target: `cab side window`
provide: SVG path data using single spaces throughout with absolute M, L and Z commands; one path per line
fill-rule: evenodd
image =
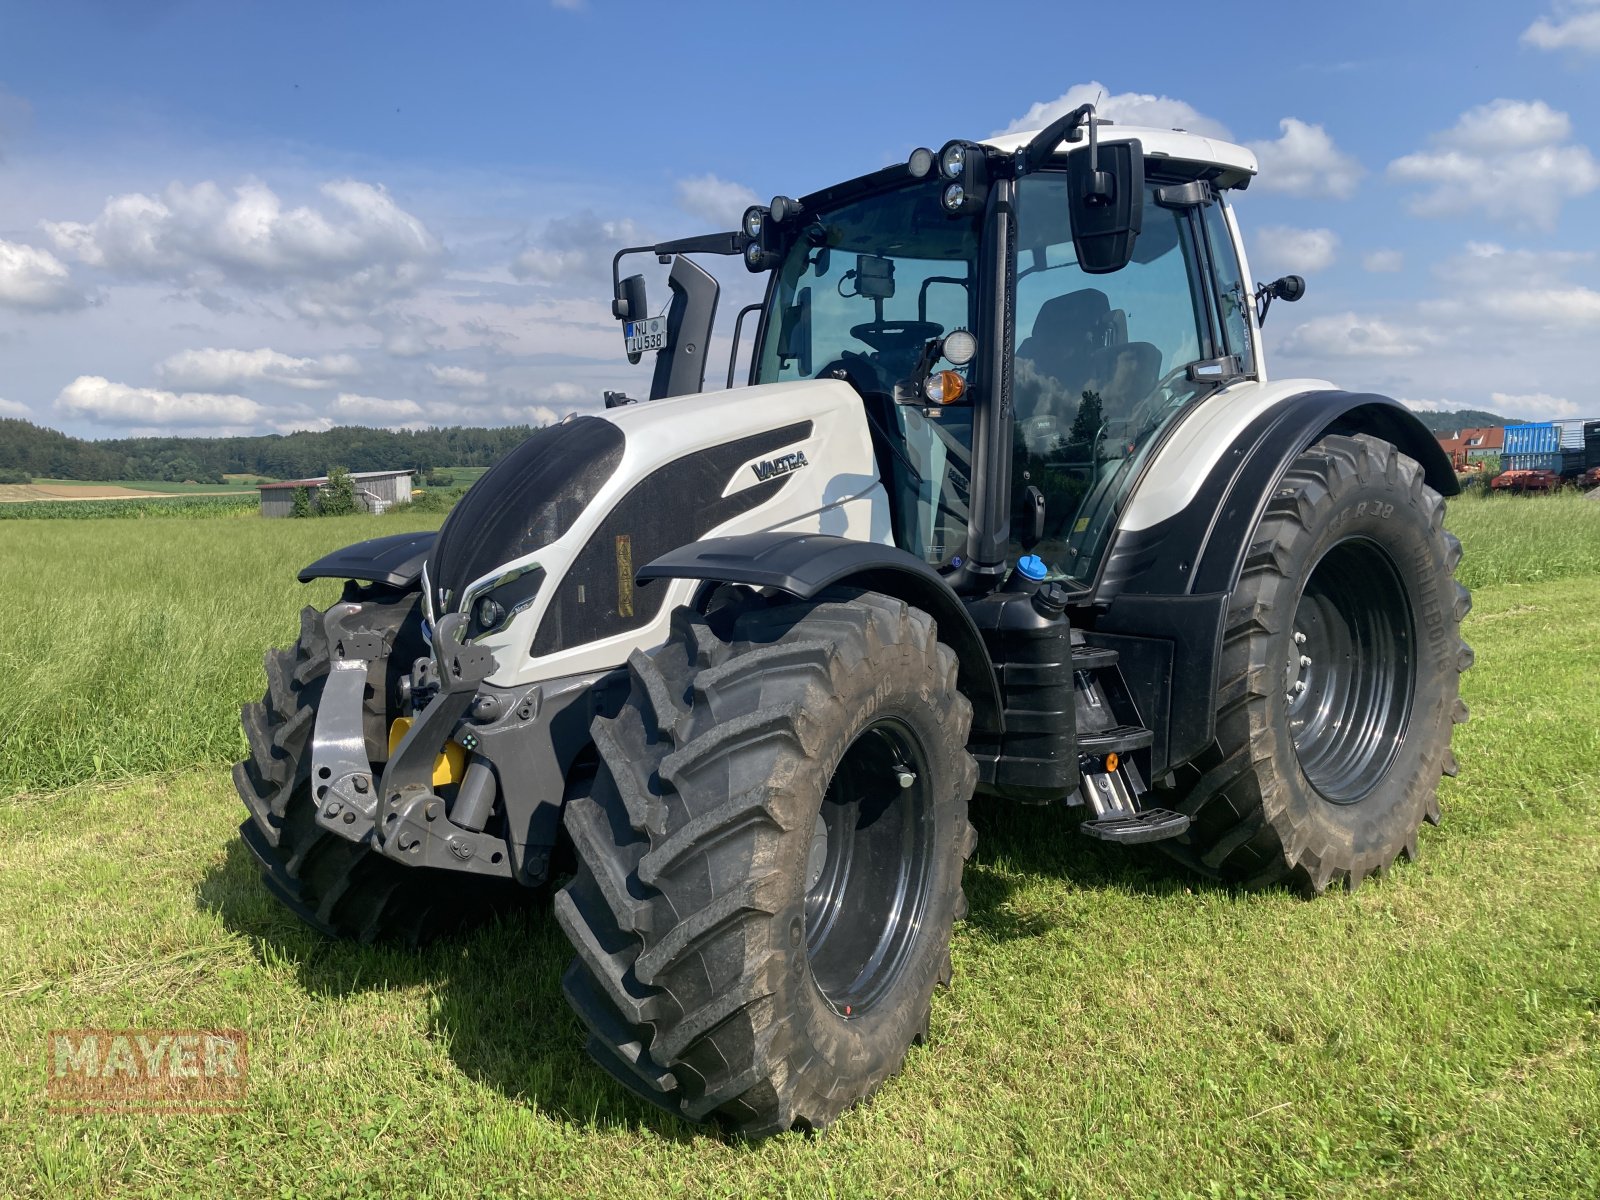
M 1211 259 L 1214 266 L 1216 294 L 1220 310 L 1222 332 L 1227 344 L 1220 352 L 1236 356 L 1247 374 L 1256 371 L 1250 327 L 1249 307 L 1252 303 L 1251 290 L 1243 274 L 1221 201 L 1215 200 L 1203 206 L 1202 215 Z

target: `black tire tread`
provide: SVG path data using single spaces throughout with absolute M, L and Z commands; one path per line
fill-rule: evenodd
M 715 1118 L 749 1136 L 822 1127 L 880 1082 L 880 1078 L 817 1078 L 785 1061 L 794 1033 L 771 999 L 790 962 L 759 930 L 780 908 L 779 893 L 790 883 L 779 870 L 758 871 L 709 898 L 696 890 L 718 848 L 748 849 L 751 862 L 767 862 L 796 822 L 787 810 L 790 782 L 822 751 L 826 730 L 814 710 L 833 701 L 837 681 L 876 656 L 903 653 L 923 662 L 938 686 L 954 746 L 965 746 L 971 706 L 956 689 L 956 661 L 927 615 L 885 596 L 866 593 L 817 604 L 801 621 L 753 602 L 723 625 L 684 609 L 673 616 L 671 640 L 658 651 L 629 658 L 632 698 L 616 718 L 596 720 L 593 734 L 602 765 L 592 797 L 573 798 L 567 812 L 579 871 L 555 902 L 557 919 L 576 949 L 565 993 L 591 1035 L 590 1053 L 637 1093 L 692 1120 Z M 962 751 L 959 781 L 962 858 L 976 841 L 964 807 L 976 779 L 976 763 Z M 735 978 L 712 981 L 700 975 L 713 947 L 741 962 Z M 752 786 L 730 786 L 742 771 L 760 777 Z M 947 951 L 938 978 L 950 978 Z
M 1219 673 L 1217 742 L 1194 766 L 1199 775 L 1177 807 L 1192 818 L 1189 846 L 1172 850 L 1199 869 L 1250 888 L 1288 885 L 1316 895 L 1339 883 L 1353 890 L 1369 875 L 1386 873 L 1396 857 L 1416 858 L 1416 835 L 1390 853 L 1342 857 L 1336 849 L 1316 844 L 1295 821 L 1271 765 L 1268 698 L 1282 675 L 1265 647 L 1293 614 L 1292 547 L 1330 496 L 1330 478 L 1353 478 L 1370 481 L 1379 475 L 1410 489 L 1444 548 L 1444 568 L 1452 573 L 1462 557 L 1460 541 L 1443 529 L 1444 499 L 1424 482 L 1421 466 L 1388 442 L 1366 435 L 1330 435 L 1306 451 L 1285 474 L 1260 521 L 1229 605 Z M 1436 824 L 1441 816 L 1436 787 L 1439 776 L 1456 774 L 1455 758 L 1446 747 L 1423 803 L 1424 818 Z M 1468 589 L 1453 581 L 1457 623 L 1471 608 Z M 1474 660 L 1471 647 L 1461 640 L 1456 668 L 1466 670 Z M 1466 705 L 1457 699 L 1455 722 L 1466 721 Z

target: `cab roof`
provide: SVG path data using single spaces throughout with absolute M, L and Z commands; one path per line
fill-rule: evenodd
M 1193 167 L 1202 168 L 1198 173 L 1211 177 L 1219 187 L 1245 187 L 1259 169 L 1256 157 L 1250 150 L 1235 144 L 1181 130 L 1103 123 L 1098 128 L 1098 137 L 1103 142 L 1137 139 L 1141 143 L 1147 162 L 1147 170 L 1158 165 L 1147 160 L 1168 159 L 1173 165 L 1193 165 L 1183 174 L 1194 174 Z M 984 140 L 983 144 L 1009 152 L 1017 150 L 1028 143 L 1040 131 L 1027 130 L 1002 134 Z M 1087 145 L 1086 136 L 1080 134 L 1078 142 L 1063 142 L 1061 152 Z

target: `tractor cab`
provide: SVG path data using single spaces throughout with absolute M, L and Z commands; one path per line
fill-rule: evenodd
M 669 312 L 644 320 L 643 278 L 617 279 L 614 310 L 624 322 L 630 355 L 659 348 L 652 398 L 701 389 L 705 363 L 687 364 L 708 339 L 716 284 L 680 255 L 691 249 L 741 255 L 750 271 L 770 273 L 746 381 L 759 384 L 843 379 L 860 394 L 889 502 L 895 544 L 946 575 L 964 594 L 990 590 L 1018 557 L 1037 553 L 1053 578 L 1081 591 L 1094 586 L 1117 515 L 1175 418 L 1218 389 L 1264 373 L 1257 347 L 1258 311 L 1223 192 L 1247 185 L 1256 168 L 1249 151 L 1184 132 L 1113 127 L 1081 108 L 1039 132 L 914 151 L 907 162 L 794 200 L 782 197 L 747 211 L 738 232 L 647 248 L 674 264 Z

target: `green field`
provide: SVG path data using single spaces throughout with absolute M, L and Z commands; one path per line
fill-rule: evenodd
M 1479 657 L 1464 686 L 1474 719 L 1456 734 L 1462 774 L 1443 788 L 1444 825 L 1423 832 L 1421 859 L 1354 893 L 1308 903 L 1283 893 L 1239 894 L 1191 879 L 1151 851 L 1116 851 L 1075 835 L 1063 811 L 979 807 L 980 845 L 967 875 L 972 914 L 955 936 L 955 985 L 936 999 L 931 1038 L 880 1095 L 822 1136 L 743 1145 L 646 1109 L 589 1064 L 558 990 L 567 952 L 544 907 L 422 954 L 326 944 L 268 899 L 233 831 L 242 814 L 225 769 L 243 750 L 236 709 L 259 693 L 262 649 L 292 637 L 300 604 L 328 604 L 336 584 L 296 585 L 293 571 L 319 553 L 372 533 L 371 519 L 6 522 L 0 525 L 0 679 L 0 1195 L 479 1194 L 666 1196 L 1596 1196 L 1600 1187 L 1600 503 L 1562 497 L 1466 501 L 1451 509 L 1477 602 L 1465 630 Z M 244 1027 L 251 1037 L 251 1096 L 240 1113 L 165 1116 L 49 1114 L 42 1099 L 46 1031 L 70 1026 Z M 438 524 L 440 516 L 388 517 L 382 530 Z
M 92 488 L 115 486 L 137 491 L 185 495 L 236 494 L 242 491 L 254 491 L 254 483 L 266 481 L 262 477 L 251 475 L 236 475 L 227 477 L 231 481 L 221 484 L 207 484 L 188 482 L 156 481 L 92 481 L 40 478 L 34 480 L 35 485 L 49 485 L 55 487 L 77 487 Z

